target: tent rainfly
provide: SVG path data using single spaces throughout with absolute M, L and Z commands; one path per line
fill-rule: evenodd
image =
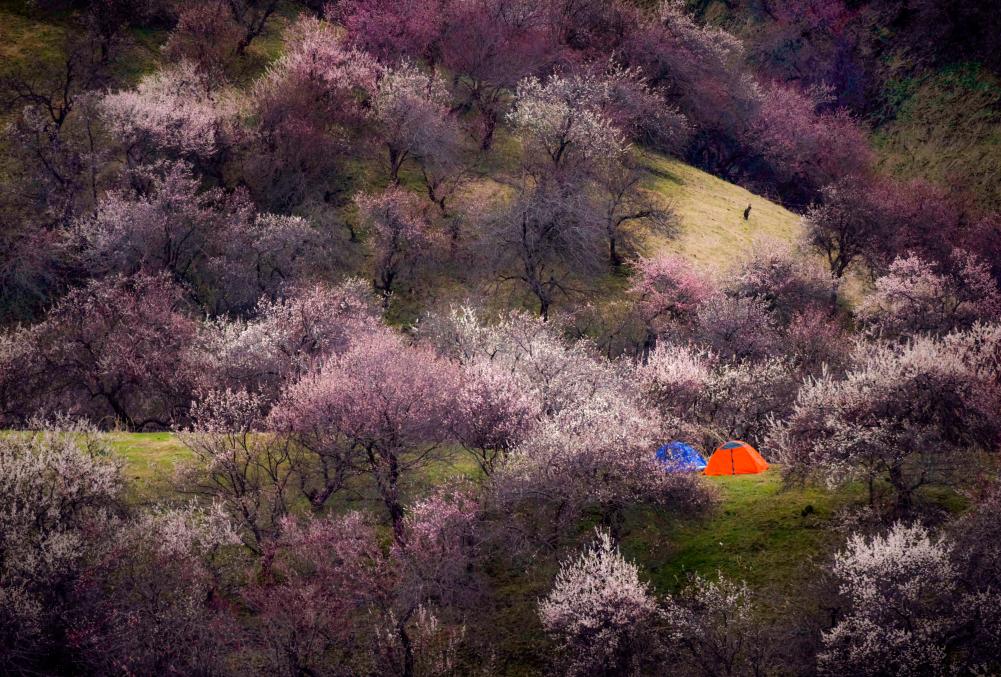
M 673 441 L 660 447 L 656 453 L 656 457 L 664 466 L 668 472 L 699 472 L 706 468 L 706 462 L 702 457 L 691 445 L 678 441 Z
M 731 440 L 716 449 L 710 458 L 705 471 L 706 475 L 721 475 L 754 474 L 761 473 L 768 469 L 768 464 L 756 449 L 747 443 L 739 440 Z

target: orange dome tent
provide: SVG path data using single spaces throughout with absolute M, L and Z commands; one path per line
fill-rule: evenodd
M 769 466 L 757 450 L 745 442 L 737 440 L 731 440 L 716 449 L 711 457 L 705 470 L 706 475 L 714 476 L 719 475 L 752 474 L 764 472 Z

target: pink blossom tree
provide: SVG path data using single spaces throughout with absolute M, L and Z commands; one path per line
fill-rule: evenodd
M 192 453 L 191 459 L 176 466 L 174 481 L 181 490 L 216 500 L 226 512 L 244 546 L 253 554 L 264 558 L 263 567 L 268 568 L 269 545 L 281 529 L 282 519 L 289 514 L 295 491 L 300 488 L 309 497 L 306 480 L 297 485 L 303 456 L 284 437 L 262 432 L 266 404 L 262 397 L 244 391 L 218 390 L 205 393 L 192 405 L 191 426 L 181 432 L 180 439 Z
M 760 26 L 760 32 L 748 45 L 749 55 L 769 79 L 794 81 L 808 87 L 827 86 L 833 90 L 831 94 L 836 103 L 862 107 L 865 103 L 866 89 L 870 76 L 865 71 L 868 64 L 860 52 L 871 48 L 863 19 L 867 15 L 843 0 L 800 0 L 796 2 L 769 5 L 770 21 Z
M 766 159 L 780 183 L 788 184 L 787 193 L 809 196 L 821 188 L 843 177 L 862 175 L 868 172 L 873 160 L 864 131 L 857 121 L 845 110 L 838 110 L 832 113 L 818 113 L 816 109 L 823 100 L 777 84 L 765 89 L 760 108 L 748 131 L 751 146 Z
M 438 60 L 438 47 L 444 27 L 443 8 L 447 3 L 441 0 L 431 2 L 380 0 L 371 2 L 364 0 L 347 0 L 336 5 L 330 11 L 330 18 L 340 21 L 347 30 L 349 38 L 354 45 L 374 55 L 384 62 L 393 62 L 405 57 L 424 60 L 433 64 Z
M 538 609 L 543 628 L 559 642 L 563 660 L 562 671 L 568 674 L 612 674 L 633 670 L 640 665 L 652 639 L 650 635 L 657 613 L 657 605 L 648 585 L 640 580 L 637 567 L 623 558 L 608 532 L 598 529 L 594 543 L 576 558 L 562 562 L 550 593 L 539 602 Z
M 519 3 L 515 0 L 476 0 L 469 2 L 447 2 L 445 10 L 446 29 L 440 37 L 442 64 L 451 71 L 464 74 L 455 85 L 463 100 L 462 107 L 475 109 L 479 117 L 476 134 L 481 150 L 490 150 L 498 124 L 501 120 L 506 106 L 506 95 L 524 77 L 537 73 L 555 57 L 555 47 L 551 25 L 547 19 L 545 6 Z
M 39 346 L 35 344 L 33 332 L 28 328 L 17 328 L 0 333 L 0 422 L 10 428 L 30 417 L 37 396 L 43 391 L 44 379 Z
M 263 648 L 263 658 L 270 670 L 278 674 L 293 674 L 325 668 L 339 668 L 349 673 L 373 671 L 378 663 L 378 634 L 374 631 L 387 621 L 391 591 L 399 572 L 380 547 L 375 531 L 362 513 L 352 512 L 340 517 L 331 516 L 299 522 L 289 519 L 270 548 L 275 576 L 248 585 L 242 594 L 263 621 L 258 641 Z
M 74 589 L 74 627 L 70 641 L 88 667 L 98 671 L 132 670 L 146 672 L 201 669 L 207 666 L 222 666 L 226 652 L 226 637 L 233 638 L 233 623 L 219 604 L 225 549 L 239 542 L 224 511 L 217 505 L 210 508 L 153 509 L 133 517 L 119 527 L 93 563 L 89 565 Z
M 681 154 L 688 144 L 692 129 L 687 119 L 680 111 L 665 100 L 661 91 L 651 86 L 641 68 L 635 66 L 627 68 L 614 61 L 609 62 L 602 76 L 608 89 L 604 108 L 615 126 L 620 129 L 633 141 L 669 154 Z
M 232 219 L 226 223 L 227 229 L 212 234 L 210 241 L 212 248 L 205 267 L 213 292 L 212 307 L 219 311 L 239 312 L 253 307 L 259 298 L 273 298 L 285 288 L 303 284 L 323 274 L 326 260 L 330 253 L 329 241 L 308 221 L 302 217 L 260 213 L 242 220 Z
M 423 205 L 418 197 L 398 187 L 393 187 L 377 195 L 360 194 L 355 198 L 361 223 L 370 231 L 375 262 L 374 288 L 383 296 L 384 306 L 388 306 L 389 301 L 399 279 L 405 275 L 413 272 L 416 265 L 431 254 L 439 238 L 432 228 Z
M 617 246 L 623 242 L 625 223 L 641 220 L 663 229 L 670 225 L 669 213 L 639 191 L 639 167 L 627 167 L 630 158 L 627 138 L 614 121 L 614 88 L 622 83 L 599 71 L 582 69 L 570 73 L 554 72 L 544 81 L 532 76 L 519 82 L 514 107 L 507 116 L 522 142 L 522 174 L 515 183 L 516 197 L 486 221 L 486 247 L 495 251 L 494 262 L 503 280 L 519 282 L 538 300 L 540 315 L 547 317 L 555 297 L 580 292 L 586 277 L 593 277 L 602 261 L 601 244 L 605 239 L 610 262 L 620 261 Z
M 366 333 L 376 326 L 378 313 L 368 284 L 356 277 L 333 287 L 318 284 L 286 289 L 284 295 L 276 299 L 261 298 L 248 320 L 218 318 L 204 322 L 192 350 L 193 358 L 199 369 L 199 386 L 203 389 L 245 389 L 262 395 L 272 402 L 286 385 L 319 368 L 329 356 L 347 350 L 352 336 Z
M 245 191 L 201 190 L 201 183 L 189 165 L 179 162 L 139 167 L 129 174 L 134 187 L 105 193 L 92 216 L 81 219 L 63 233 L 64 243 L 82 265 L 97 273 L 163 270 L 187 285 L 199 301 L 213 312 L 245 312 L 263 295 L 274 295 L 284 286 L 293 285 L 322 271 L 328 244 L 311 224 L 301 217 L 256 214 Z
M 523 139 L 531 158 L 537 157 L 553 171 L 581 169 L 602 162 L 614 161 L 626 152 L 627 140 L 603 109 L 608 99 L 609 89 L 604 78 L 585 73 L 564 74 L 554 73 L 545 82 L 535 77 L 524 78 L 518 85 L 514 107 L 508 114 L 508 119 Z
M 769 314 L 767 305 L 760 299 L 734 296 L 722 293 L 717 293 L 708 297 L 699 307 L 696 313 L 692 335 L 694 339 L 725 359 L 741 360 L 766 358 L 777 351 L 780 339 L 775 320 Z
M 416 504 L 406 519 L 406 541 L 384 550 L 376 530 L 363 513 L 354 512 L 338 517 L 316 517 L 303 521 L 287 520 L 271 550 L 275 575 L 247 587 L 244 596 L 264 621 L 258 641 L 265 647 L 264 658 L 274 671 L 284 674 L 325 669 L 354 673 L 377 672 L 411 676 L 417 674 L 447 674 L 455 669 L 457 643 L 462 637 L 462 626 L 443 623 L 435 611 L 438 603 L 451 598 L 469 575 L 468 561 L 473 513 L 459 492 L 447 498 L 443 492 Z
M 632 401 L 627 394 L 606 391 L 593 394 L 588 401 L 568 406 L 540 425 L 537 430 L 516 448 L 492 476 L 492 497 L 513 519 L 510 525 L 512 539 L 526 539 L 528 543 L 554 543 L 561 537 L 566 527 L 587 513 L 597 514 L 614 535 L 620 530 L 626 508 L 641 505 L 655 506 L 661 510 L 693 514 L 709 507 L 713 499 L 693 477 L 665 472 L 655 459 L 654 452 L 663 437 L 671 435 L 671 422 L 663 422 L 654 413 Z
M 197 326 L 184 314 L 184 292 L 165 275 L 139 274 L 128 277 L 118 275 L 91 282 L 66 294 L 36 330 L 35 340 L 40 348 L 49 387 L 48 396 L 53 406 L 82 412 L 105 424 L 117 421 L 130 429 L 141 430 L 149 426 L 164 428 L 184 418 L 193 380 L 187 353 Z
M 675 255 L 666 254 L 638 260 L 637 275 L 630 288 L 630 294 L 635 298 L 640 316 L 647 329 L 646 350 L 653 349 L 657 335 L 676 332 L 678 328 L 692 321 L 698 308 L 713 293 L 713 285 L 707 277 L 695 269 L 687 259 Z
M 771 315 L 783 325 L 787 325 L 795 314 L 831 307 L 837 296 L 837 288 L 835 280 L 801 253 L 795 252 L 787 243 L 765 240 L 756 243 L 753 252 L 741 265 L 729 285 L 733 295 L 764 301 Z
M 867 183 L 856 177 L 841 180 L 822 189 L 820 204 L 810 208 L 805 216 L 808 241 L 826 256 L 832 274 L 839 280 L 853 263 L 866 257 L 872 250 L 879 235 L 880 220 L 877 211 L 868 199 Z
M 255 151 L 248 165 L 248 178 L 259 203 L 264 203 L 280 212 L 303 202 L 310 190 L 330 188 L 325 182 L 336 168 L 337 161 L 347 146 L 351 131 L 357 129 L 368 118 L 362 101 L 376 88 L 376 81 L 381 69 L 370 55 L 347 46 L 331 23 L 311 18 L 301 18 L 287 30 L 285 37 L 286 51 L 253 86 L 252 107 L 257 122 L 253 140 Z
M 827 256 L 833 274 L 839 279 L 854 261 L 863 261 L 878 273 L 884 273 L 895 258 L 914 254 L 942 265 L 948 265 L 953 248 L 963 245 L 965 229 L 961 225 L 961 211 L 951 197 L 941 189 L 920 180 L 905 182 L 862 176 L 842 178 L 822 190 L 820 203 L 810 208 L 805 218 L 809 241 Z
M 783 336 L 784 351 L 803 372 L 815 374 L 826 368 L 836 372 L 843 370 L 849 361 L 851 349 L 849 336 L 844 328 L 826 311 L 815 309 L 793 314 Z
M 643 76 L 671 104 L 675 105 L 694 128 L 688 154 L 699 164 L 722 176 L 738 176 L 750 153 L 746 145 L 746 132 L 761 101 L 761 90 L 746 67 L 744 46 L 738 38 L 720 28 L 701 24 L 687 10 L 683 2 L 673 1 L 660 4 L 657 11 L 627 19 L 628 30 L 617 41 L 617 56 L 626 66 L 641 69 Z
M 65 239 L 85 266 L 97 273 L 134 273 L 140 270 L 168 272 L 174 279 L 194 285 L 205 280 L 205 260 L 217 251 L 223 235 L 237 233 L 252 216 L 252 206 L 244 193 L 228 195 L 219 189 L 204 191 L 190 166 L 180 162 L 140 167 L 130 177 L 139 189 L 111 191 L 101 199 L 93 216 L 79 220 L 65 235 Z
M 358 337 L 347 351 L 330 359 L 317 374 L 307 376 L 291 387 L 271 414 L 271 422 L 277 429 L 290 432 L 302 447 L 323 458 L 328 458 L 332 466 L 344 473 L 368 476 L 374 483 L 393 526 L 396 542 L 405 543 L 405 511 L 400 483 L 439 456 L 441 446 L 448 438 L 449 423 L 458 387 L 459 373 L 455 365 L 426 348 L 409 346 L 386 329 Z
M 559 320 L 546 321 L 523 312 L 512 313 L 492 323 L 485 322 L 472 307 L 455 308 L 448 316 L 432 317 L 427 330 L 428 338 L 441 352 L 475 368 L 477 364 L 488 362 L 497 369 L 511 373 L 515 382 L 520 382 L 540 400 L 543 415 L 553 416 L 564 410 L 584 405 L 596 396 L 613 398 L 631 389 L 624 364 L 606 360 L 588 340 L 570 341 L 564 334 L 564 327 Z
M 791 411 L 799 385 L 798 376 L 787 359 L 776 357 L 755 361 L 727 361 L 712 353 L 663 343 L 650 353 L 645 363 L 638 366 L 635 373 L 636 381 L 647 401 L 658 409 L 665 417 L 682 422 L 686 438 L 698 440 L 707 451 L 730 439 L 745 439 L 760 447 L 774 417 L 781 417 Z
M 524 377 L 486 360 L 476 360 L 464 366 L 461 389 L 457 396 L 455 416 L 456 437 L 473 456 L 485 474 L 490 475 L 503 457 L 530 433 L 541 413 L 541 400 Z
M 965 649 L 963 658 L 967 665 L 988 664 L 994 659 L 988 648 L 995 643 L 1001 628 L 1001 595 L 998 591 L 998 582 L 1001 578 L 1001 549 L 999 545 L 997 521 L 990 518 L 1001 505 L 1001 487 L 993 480 L 972 493 L 973 502 L 970 510 L 960 518 L 950 531 L 954 545 L 953 552 L 960 583 L 960 599 L 954 606 L 963 622 L 958 643 Z
M 213 0 L 208 2 L 190 2 L 181 7 L 178 14 L 177 21 L 164 46 L 164 54 L 173 61 L 189 61 L 196 65 L 199 70 L 214 81 L 221 81 L 225 76 L 225 71 L 230 59 L 235 53 L 236 46 L 240 39 L 240 31 L 233 21 L 228 3 L 223 0 Z
M 575 181 L 548 180 L 538 184 L 524 176 L 516 188 L 517 192 L 513 200 L 489 214 L 481 226 L 483 250 L 491 253 L 492 262 L 502 282 L 515 283 L 537 302 L 539 316 L 548 318 L 553 304 L 561 297 L 572 297 L 580 292 L 587 279 L 605 267 L 605 222 L 581 184 Z
M 985 383 L 998 382 L 1001 377 L 1001 324 L 978 322 L 967 330 L 952 332 L 942 339 L 946 351 L 957 356 L 967 368 Z
M 410 504 L 403 525 L 404 541 L 394 544 L 392 555 L 397 560 L 401 577 L 397 593 L 397 603 L 401 611 L 399 621 L 405 624 L 423 609 L 465 608 L 476 599 L 480 583 L 477 568 L 481 534 L 481 507 L 476 489 L 468 483 L 456 478 L 433 490 L 427 496 Z

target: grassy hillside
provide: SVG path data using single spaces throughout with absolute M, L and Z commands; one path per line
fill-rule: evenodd
M 995 208 L 1001 206 L 1001 110 L 1001 80 L 976 64 L 960 64 L 923 77 L 894 82 L 897 105 L 896 118 L 876 132 L 875 141 L 882 163 L 887 170 L 908 177 L 921 177 L 948 184 L 957 182 L 969 190 L 986 205 Z
M 65 38 L 65 30 L 60 26 L 53 23 L 37 20 L 18 12 L 20 3 L 5 1 L 0 3 L 0 61 L 7 63 L 24 64 L 37 61 L 52 62 L 58 58 L 60 48 Z
M 662 196 L 671 204 L 679 220 L 680 231 L 676 238 L 669 241 L 655 241 L 650 244 L 656 247 L 663 247 L 690 257 L 702 267 L 725 269 L 741 258 L 756 237 L 767 237 L 790 241 L 797 239 L 802 231 L 800 216 L 745 189 L 702 171 L 673 158 L 651 155 L 649 160 L 650 176 L 648 188 Z M 748 220 L 744 220 L 743 213 L 748 204 L 752 207 Z

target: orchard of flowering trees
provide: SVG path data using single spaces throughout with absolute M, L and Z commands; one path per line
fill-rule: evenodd
M 958 189 L 888 174 L 878 161 L 855 85 L 859 13 L 840 2 L 763 3 L 774 23 L 746 41 L 674 0 L 438 0 L 45 2 L 19 8 L 18 21 L 60 22 L 34 67 L 13 56 L 0 72 L 0 674 L 560 675 L 995 674 L 1001 645 L 998 452 L 1001 447 L 1001 217 Z M 682 180 L 661 169 L 666 155 L 766 196 L 801 216 L 799 238 L 764 238 L 748 211 L 722 226 L 754 242 L 718 258 L 691 255 L 682 242 L 703 226 L 657 187 Z M 732 507 L 757 491 L 771 504 L 811 497 L 768 523 L 810 530 L 808 554 L 781 586 L 745 562 L 781 569 L 769 533 L 753 534 L 746 551 L 712 537 L 709 556 L 684 541 L 754 512 Z M 684 440 L 707 453 L 732 438 L 750 442 L 773 464 L 757 485 L 666 471 L 653 454 L 665 441 Z M 130 446 L 137 440 L 177 446 L 165 462 Z

